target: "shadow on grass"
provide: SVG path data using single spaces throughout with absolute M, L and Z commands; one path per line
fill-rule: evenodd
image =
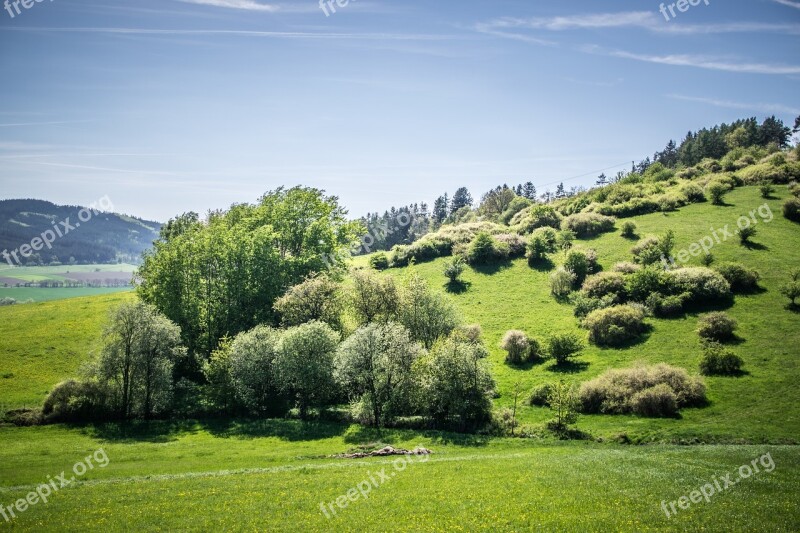
M 532 369 L 534 367 L 542 365 L 548 360 L 546 359 L 538 357 L 536 359 L 523 362 L 518 364 L 506 363 L 509 368 L 514 370 L 525 371 Z
M 194 434 L 203 429 L 202 425 L 194 420 L 152 420 L 150 421 L 126 421 L 99 423 L 94 425 L 77 425 L 72 427 L 80 428 L 83 433 L 99 439 L 121 443 L 136 443 L 140 442 L 159 443 L 172 442 L 182 435 Z
M 566 374 L 576 374 L 585 371 L 589 366 L 589 362 L 579 361 L 569 361 L 560 364 L 554 363 L 547 367 L 546 370 L 557 373 Z
M 447 282 L 444 286 L 446 291 L 453 294 L 462 294 L 468 290 L 472 283 L 459 280 Z
M 795 313 L 800 313 L 800 304 L 793 303 L 789 303 L 784 307 L 789 311 Z
M 489 275 L 493 275 L 503 270 L 510 268 L 513 264 L 511 260 L 503 260 L 485 264 L 478 264 L 472 266 L 473 270 L 479 273 Z
M 745 241 L 747 242 L 741 243 L 742 245 L 743 246 L 749 250 L 755 250 L 764 251 L 769 250 L 769 247 L 763 244 L 755 242 L 749 241 Z
M 353 445 L 364 445 L 370 443 L 379 443 L 392 444 L 410 441 L 421 436 L 435 444 L 454 444 L 462 446 L 482 447 L 487 445 L 491 440 L 490 436 L 471 433 L 460 433 L 448 431 L 394 428 L 379 428 L 354 425 L 349 427 L 344 435 L 345 443 Z
M 541 272 L 547 272 L 552 270 L 555 268 L 555 264 L 549 257 L 545 257 L 537 260 L 529 260 L 528 264 L 531 269 Z

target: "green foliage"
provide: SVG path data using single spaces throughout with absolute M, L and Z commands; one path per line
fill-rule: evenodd
M 728 262 L 718 264 L 715 268 L 725 279 L 729 284 L 733 292 L 744 292 L 742 293 L 752 292 L 758 289 L 758 283 L 760 279 L 760 275 L 758 271 L 749 268 L 738 263 Z
M 229 360 L 231 380 L 238 400 L 251 412 L 257 414 L 269 413 L 274 414 L 281 412 L 278 403 L 278 387 L 275 376 L 275 367 L 274 363 L 277 345 L 280 337 L 279 332 L 267 326 L 257 326 L 251 330 L 238 334 L 231 343 Z
M 349 307 L 359 325 L 377 321 L 387 322 L 397 315 L 399 303 L 399 293 L 392 277 L 381 277 L 370 271 L 357 270 L 351 273 L 353 285 L 349 293 Z
M 525 209 L 533 204 L 532 200 L 520 196 L 516 196 L 502 213 L 499 218 L 500 222 L 506 225 L 510 225 L 512 220 L 516 214 Z
M 660 385 L 668 386 L 674 396 L 676 408 L 681 408 L 702 405 L 706 400 L 706 390 L 704 382 L 700 378 L 692 377 L 683 369 L 670 366 L 662 363 L 654 366 L 641 366 L 625 369 L 611 369 L 594 379 L 583 383 L 580 388 L 581 407 L 583 412 L 590 413 L 623 414 L 634 413 L 644 416 L 654 416 L 647 413 L 656 413 L 655 416 L 665 416 L 663 409 L 671 404 L 670 398 L 663 389 L 650 390 Z M 649 390 L 651 391 L 643 396 L 638 394 Z
M 577 357 L 584 347 L 577 335 L 573 334 L 558 334 L 549 338 L 548 343 L 548 353 L 551 358 L 555 359 L 557 365 L 563 365 Z
M 645 417 L 675 417 L 678 413 L 678 405 L 677 396 L 671 387 L 665 383 L 660 383 L 637 392 L 633 395 L 630 402 L 631 406 L 631 410 L 634 414 Z
M 385 270 L 389 268 L 389 260 L 387 254 L 383 252 L 376 252 L 370 259 L 370 266 L 376 270 L 380 271 Z
M 725 195 L 729 192 L 729 187 L 722 183 L 718 181 L 713 181 L 706 186 L 706 191 L 710 197 L 714 205 L 723 205 Z
M 276 381 L 281 392 L 297 405 L 301 418 L 306 418 L 310 407 L 324 407 L 335 395 L 337 391 L 333 376 L 333 358 L 339 342 L 339 334 L 323 322 L 315 321 L 291 328 L 282 333 L 276 347 L 274 365 Z
M 145 254 L 143 263 L 138 272 L 138 293 L 142 300 L 155 306 L 181 328 L 183 341 L 191 352 L 207 357 L 217 346 L 222 337 L 248 330 L 256 325 L 275 322 L 273 305 L 289 286 L 299 283 L 311 273 L 340 267 L 348 256 L 347 250 L 363 231 L 361 224 L 347 220 L 346 211 L 340 206 L 336 197 L 326 195 L 318 189 L 296 187 L 291 189 L 280 188 L 264 195 L 256 205 L 237 204 L 225 212 L 212 213 L 206 222 L 189 224 L 179 232 L 164 237 L 155 243 L 152 251 Z
M 335 329 L 341 330 L 341 314 L 343 310 L 343 300 L 340 285 L 326 274 L 310 275 L 304 282 L 290 288 L 284 295 L 275 302 L 274 308 L 281 318 L 281 324 L 285 327 L 297 326 L 311 321 L 320 320 L 328 324 Z
M 514 230 L 521 234 L 528 234 L 537 228 L 548 227 L 559 229 L 561 224 L 561 216 L 552 206 L 541 204 L 535 204 L 530 207 L 524 209 L 516 214 L 511 220 L 511 225 Z
M 582 324 L 589 332 L 589 339 L 592 343 L 603 346 L 621 346 L 639 337 L 646 329 L 643 312 L 638 308 L 627 305 L 622 305 L 593 311 L 584 319 Z
M 142 417 L 149 420 L 153 415 L 165 412 L 170 408 L 174 365 L 183 357 L 185 350 L 181 345 L 179 328 L 150 305 L 138 301 L 123 304 L 113 310 L 104 333 L 104 345 L 92 373 L 102 386 L 110 391 L 111 408 L 122 418 Z
M 559 434 L 567 430 L 568 426 L 575 424 L 578 419 L 578 409 L 580 404 L 576 389 L 574 385 L 568 385 L 562 380 L 552 385 L 547 400 L 554 417 L 548 424 L 549 428 Z
M 621 235 L 627 238 L 631 238 L 635 237 L 636 233 L 637 227 L 635 223 L 631 221 L 625 221 L 621 227 Z
M 800 282 L 796 281 L 792 281 L 783 286 L 780 290 L 782 295 L 788 298 L 791 302 L 792 306 L 796 305 L 797 298 L 800 298 Z
M 685 184 L 680 188 L 681 192 L 687 199 L 688 203 L 698 203 L 705 202 L 706 198 L 705 193 L 702 187 L 696 183 L 691 182 Z
M 703 375 L 711 376 L 714 375 L 738 375 L 741 371 L 744 361 L 738 356 L 720 344 L 712 341 L 703 344 L 703 356 L 700 363 L 700 370 Z
M 473 431 L 482 427 L 490 421 L 492 410 L 491 395 L 495 386 L 485 358 L 487 350 L 479 343 L 463 342 L 456 338 L 450 338 L 436 344 L 429 356 L 423 357 L 415 368 L 415 372 L 419 386 L 419 411 L 432 420 L 435 427 L 446 428 L 451 427 L 463 431 Z
M 470 243 L 467 254 L 467 259 L 470 264 L 477 265 L 483 265 L 507 259 L 509 255 L 510 250 L 508 245 L 499 241 L 487 233 L 483 232 L 477 235 L 474 240 Z
M 759 190 L 762 198 L 767 199 L 771 198 L 773 193 L 775 192 L 775 187 L 770 183 L 766 182 L 759 185 Z
M 668 285 L 667 276 L 664 272 L 653 267 L 647 267 L 634 272 L 626 277 L 627 292 L 631 300 L 640 302 L 644 302 L 652 293 L 663 293 L 668 292 Z
M 730 285 L 720 273 L 705 267 L 687 267 L 667 272 L 665 277 L 668 287 L 668 293 L 677 295 L 686 294 L 690 302 L 722 302 L 728 300 L 731 296 Z
M 442 294 L 432 290 L 426 281 L 414 273 L 408 279 L 403 286 L 398 307 L 398 321 L 407 329 L 413 340 L 420 343 L 427 349 L 432 348 L 436 341 L 447 336 L 460 325 L 460 318 L 454 306 L 449 298 Z
M 110 391 L 102 385 L 93 381 L 87 381 L 67 380 L 56 385 L 46 398 L 42 408 L 42 416 L 44 421 L 50 423 L 83 423 L 108 419 L 115 415 L 110 408 Z
M 567 254 L 564 261 L 564 269 L 574 274 L 573 286 L 580 286 L 586 278 L 589 273 L 590 267 L 586 252 L 579 250 L 570 250 Z
M 241 404 L 237 398 L 231 370 L 231 349 L 232 339 L 226 337 L 221 340 L 218 348 L 214 350 L 208 360 L 203 364 L 203 374 L 207 384 L 204 388 L 206 399 L 210 408 L 215 412 L 229 414 L 237 411 Z
M 655 236 L 648 236 L 637 243 L 631 250 L 634 257 L 634 261 L 639 264 L 646 265 L 650 265 L 658 263 L 664 257 L 669 257 L 663 253 L 662 240 Z
M 466 265 L 463 257 L 459 256 L 449 261 L 445 262 L 443 272 L 451 284 L 458 283 L 462 275 L 466 268 Z
M 757 232 L 756 228 L 752 226 L 747 226 L 747 227 L 740 229 L 738 233 L 739 239 L 741 244 L 745 245 L 745 244 L 749 243 L 751 237 L 755 236 Z
M 613 230 L 616 221 L 613 217 L 609 217 L 595 213 L 576 213 L 564 219 L 561 224 L 562 228 L 572 231 L 580 238 L 592 237 Z
M 539 407 L 544 407 L 549 406 L 548 400 L 553 389 L 552 384 L 546 383 L 535 388 L 531 393 L 529 400 L 529 405 Z
M 616 272 L 602 272 L 586 278 L 582 286 L 582 293 L 591 298 L 603 298 L 610 295 L 616 303 L 623 303 L 627 298 L 627 285 L 625 277 L 622 273 Z
M 523 332 L 518 330 L 510 330 L 505 333 L 499 347 L 507 352 L 505 360 L 508 364 L 517 365 L 526 361 L 528 353 L 529 343 L 527 335 Z
M 723 312 L 713 312 L 705 315 L 699 319 L 697 332 L 701 338 L 720 342 L 728 340 L 734 337 L 734 333 L 738 326 L 737 321 Z
M 784 217 L 789 220 L 796 222 L 800 222 L 800 198 L 796 197 L 793 197 L 786 200 L 783 205 L 782 209 Z
M 575 274 L 561 267 L 560 267 L 550 275 L 550 284 L 551 294 L 557 298 L 565 298 L 572 292 L 572 288 L 577 278 L 576 278 Z
M 352 400 L 365 409 L 370 422 L 378 428 L 392 421 L 401 414 L 409 412 L 413 397 L 414 381 L 412 375 L 412 365 L 424 353 L 424 349 L 417 343 L 413 341 L 409 332 L 401 325 L 392 322 L 385 324 L 369 324 L 361 327 L 340 345 L 334 360 L 334 376 L 337 382 L 348 391 Z

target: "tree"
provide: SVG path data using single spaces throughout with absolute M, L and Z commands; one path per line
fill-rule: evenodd
M 335 395 L 336 387 L 333 377 L 333 358 L 339 342 L 339 336 L 327 323 L 315 321 L 288 329 L 281 336 L 276 348 L 275 373 L 278 386 L 282 393 L 295 402 L 299 410 L 301 418 L 306 419 L 309 407 L 322 407 Z
M 226 337 L 220 341 L 219 347 L 212 353 L 208 360 L 203 366 L 203 374 L 206 380 L 205 393 L 210 404 L 218 411 L 225 413 L 235 412 L 239 404 L 231 373 L 231 365 L 230 360 L 232 339 Z
M 353 286 L 349 294 L 350 306 L 359 324 L 369 323 L 375 321 L 388 321 L 396 316 L 399 304 L 399 295 L 393 277 L 381 277 L 369 271 L 356 271 L 352 273 Z
M 784 123 L 773 115 L 765 119 L 759 129 L 759 141 L 762 146 L 766 146 L 770 144 L 774 144 L 781 148 L 788 146 L 792 131 L 789 127 L 785 126 Z
M 384 324 L 369 324 L 361 327 L 340 345 L 334 360 L 334 378 L 349 393 L 350 397 L 369 413 L 372 424 L 376 427 L 380 427 L 402 412 L 408 412 L 411 403 L 414 384 L 411 371 L 413 363 L 425 352 L 420 345 L 413 341 L 407 329 L 398 324 L 392 322 Z
M 456 336 L 451 337 L 437 344 L 429 356 L 423 357 L 415 370 L 420 384 L 419 410 L 432 419 L 436 426 L 445 426 L 450 422 L 456 423 L 459 430 L 465 431 L 478 429 L 490 420 L 492 406 L 490 398 L 495 386 L 486 361 L 487 351 L 481 343 L 468 342 Z
M 512 190 L 507 187 L 501 187 L 485 194 L 482 198 L 480 209 L 483 214 L 492 218 L 496 218 L 506 210 L 510 206 L 516 195 Z
M 448 215 L 449 202 L 447 193 L 435 200 L 433 210 L 433 218 L 436 223 L 440 224 L 444 222 Z
M 455 192 L 451 201 L 449 215 L 452 215 L 461 209 L 465 207 L 471 207 L 473 203 L 473 199 L 471 195 L 466 187 L 461 187 Z
M 556 360 L 557 365 L 562 365 L 566 363 L 571 359 L 577 356 L 579 352 L 583 350 L 583 344 L 577 336 L 573 334 L 562 334 L 555 335 L 548 340 L 549 356 Z
M 800 132 L 800 116 L 798 116 L 795 120 L 794 124 L 793 133 L 797 133 Z
M 563 182 L 559 183 L 556 189 L 555 196 L 556 199 L 561 199 L 566 197 L 565 186 L 564 188 Z
M 602 186 L 608 185 L 608 179 L 604 173 L 603 173 L 597 178 L 596 185 L 603 187 Z
M 512 364 L 520 364 L 524 362 L 527 357 L 529 342 L 527 335 L 523 331 L 517 330 L 508 330 L 505 334 L 501 342 L 500 347 L 507 352 L 506 362 Z
M 274 306 L 275 311 L 281 316 L 281 322 L 283 326 L 291 327 L 317 320 L 323 321 L 335 329 L 340 331 L 341 325 L 342 300 L 339 284 L 331 279 L 327 274 L 312 275 L 303 282 L 290 288 L 282 297 L 277 300 Z
M 260 325 L 249 331 L 238 334 L 231 344 L 230 349 L 230 368 L 231 378 L 237 399 L 252 412 L 258 414 L 277 412 L 277 389 L 274 365 L 277 344 L 280 336 L 278 332 L 271 327 Z
M 112 390 L 120 417 L 125 419 L 140 415 L 146 418 L 168 407 L 172 383 L 172 372 L 174 363 L 182 354 L 179 328 L 159 313 L 153 306 L 138 302 L 122 304 L 113 311 L 104 333 L 104 344 L 96 370 L 98 380 Z
M 707 186 L 707 191 L 712 200 L 712 204 L 717 205 L 724 205 L 724 197 L 728 191 L 728 187 L 720 182 L 714 181 Z
M 521 196 L 532 201 L 536 201 L 536 195 L 537 193 L 536 188 L 532 182 L 528 180 L 522 187 L 522 192 Z
M 578 394 L 574 385 L 568 385 L 562 380 L 550 387 L 550 391 L 548 395 L 547 402 L 554 414 L 554 418 L 548 425 L 552 430 L 560 434 L 567 430 L 568 426 L 576 423 L 578 418 L 578 411 L 579 401 Z
M 457 312 L 453 304 L 444 295 L 434 293 L 425 281 L 418 274 L 413 274 L 404 285 L 401 293 L 399 309 L 399 322 L 406 327 L 410 334 L 412 339 L 422 344 L 426 349 L 430 349 L 438 339 L 448 336 L 460 323 Z
M 343 268 L 346 251 L 364 230 L 359 222 L 350 221 L 335 196 L 327 196 L 319 189 L 296 187 L 268 192 L 255 204 L 238 204 L 223 212 L 210 213 L 206 221 L 198 223 L 193 213 L 174 222 L 146 254 L 137 274 L 137 291 L 142 300 L 155 306 L 166 316 L 180 326 L 184 342 L 191 352 L 207 358 L 225 336 L 232 336 L 261 324 L 276 324 L 274 303 L 290 287 L 303 281 L 310 273 Z M 199 368 L 178 368 L 178 375 L 198 376 Z
M 466 266 L 463 256 L 458 256 L 449 261 L 445 262 L 443 273 L 449 279 L 449 284 L 454 285 L 459 284 L 461 276 L 465 270 Z

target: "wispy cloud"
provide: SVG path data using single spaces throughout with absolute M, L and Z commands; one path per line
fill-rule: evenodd
M 760 103 L 747 103 L 709 98 L 698 97 L 676 94 L 668 94 L 667 97 L 672 99 L 692 102 L 719 107 L 744 110 L 749 111 L 756 111 L 766 113 L 773 113 L 791 115 L 800 114 L 800 108 L 796 108 L 780 104 Z
M 89 120 L 75 120 L 73 121 L 59 121 L 37 122 L 29 122 L 7 123 L 0 123 L 0 127 L 26 127 L 31 126 L 54 125 L 59 125 L 80 123 L 93 122 Z
M 774 0 L 776 3 L 787 6 L 792 7 L 796 9 L 800 9 L 800 2 L 798 2 L 790 0 Z
M 191 4 L 204 5 L 216 7 L 251 11 L 274 12 L 279 11 L 280 7 L 276 5 L 260 3 L 254 0 L 178 0 L 179 2 Z
M 522 37 L 520 33 L 510 33 L 509 30 L 534 30 L 556 32 L 572 30 L 593 30 L 631 28 L 645 30 L 653 33 L 686 35 L 701 34 L 746 33 L 775 33 L 800 34 L 800 24 L 783 24 L 752 22 L 738 22 L 698 25 L 680 24 L 674 21 L 666 22 L 655 13 L 648 11 L 609 13 L 550 17 L 544 18 L 500 18 L 475 26 L 479 32 L 517 38 Z M 537 37 L 527 37 L 533 39 Z
M 782 75 L 791 75 L 800 74 L 800 66 L 768 63 L 753 63 L 705 56 L 685 54 L 651 55 L 635 53 L 619 50 L 607 50 L 595 45 L 580 47 L 580 51 L 658 64 L 699 68 L 711 70 L 744 73 Z

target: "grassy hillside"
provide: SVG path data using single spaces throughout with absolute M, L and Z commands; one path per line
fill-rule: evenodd
M 735 227 L 737 219 L 767 202 L 775 218 L 770 222 L 759 222 L 754 246 L 745 249 L 734 236 L 711 250 L 717 262 L 737 261 L 760 271 L 764 293 L 736 297 L 735 304 L 727 311 L 740 322 L 739 336 L 744 340 L 731 349 L 745 360 L 747 375 L 738 378 L 706 377 L 711 405 L 700 409 L 684 409 L 682 419 L 646 419 L 630 416 L 583 416 L 578 426 L 608 437 L 623 433 L 640 440 L 701 440 L 797 442 L 800 431 L 797 384 L 800 377 L 798 358 L 800 342 L 800 315 L 784 308 L 787 301 L 778 290 L 788 279 L 788 271 L 800 261 L 800 226 L 781 217 L 781 204 L 787 195 L 785 186 L 779 188 L 780 199 L 763 200 L 756 187 L 737 188 L 726 197 L 726 205 L 694 204 L 671 213 L 658 213 L 630 218 L 637 223 L 639 236 L 675 231 L 677 252 L 727 224 Z M 542 340 L 553 333 L 576 332 L 585 338 L 586 332 L 580 329 L 570 304 L 557 302 L 549 293 L 549 271 L 531 269 L 523 259 L 498 267 L 468 270 L 463 279 L 469 286 L 465 293 L 451 295 L 467 322 L 481 324 L 491 354 L 492 370 L 501 392 L 497 405 L 510 406 L 515 384 L 526 401 L 532 387 L 561 379 L 577 382 L 589 380 L 610 368 L 630 366 L 639 361 L 649 363 L 666 362 L 697 373 L 701 352 L 697 334 L 697 315 L 691 314 L 677 320 L 648 319 L 654 328 L 645 341 L 627 349 L 604 349 L 588 345 L 580 359 L 587 366 L 576 373 L 560 373 L 548 363 L 516 369 L 504 364 L 504 354 L 497 344 L 508 329 L 520 329 Z M 615 262 L 632 260 L 630 250 L 636 241 L 622 238 L 617 230 L 593 239 L 576 241 L 576 247 L 597 249 L 600 262 L 607 271 Z M 444 290 L 443 259 L 402 269 L 391 269 L 385 274 L 402 277 L 411 269 Z M 550 417 L 549 409 L 524 406 L 519 416 L 524 423 L 542 423 Z M 369 258 L 359 258 L 359 264 L 364 266 Z M 688 263 L 700 266 L 699 257 Z
M 74 376 L 81 364 L 88 360 L 92 351 L 96 348 L 110 308 L 131 297 L 133 293 L 124 293 L 84 298 L 76 298 L 50 302 L 0 307 L 0 403 L 8 408 L 39 406 L 53 385 L 65 378 Z M 38 289 L 43 291 L 57 289 Z

